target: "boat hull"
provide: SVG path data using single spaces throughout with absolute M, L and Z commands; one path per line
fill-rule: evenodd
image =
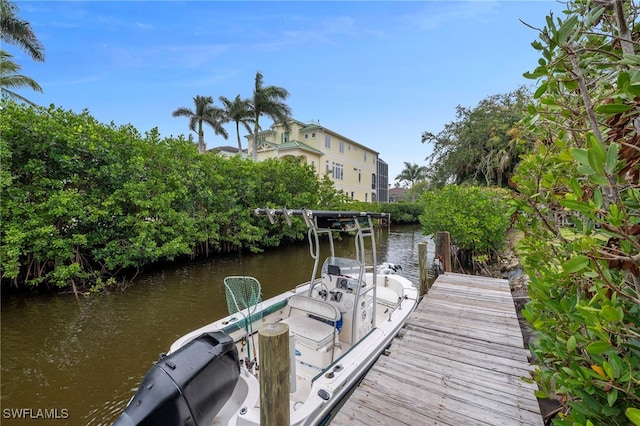
M 417 305 L 418 290 L 410 281 L 400 276 L 378 275 L 380 286 L 392 280 L 396 286 L 404 288 L 404 295 L 394 309 L 378 307 L 379 311 L 375 326 L 354 345 L 339 352 L 334 361 L 327 366 L 313 369 L 298 360 L 292 361 L 291 368 L 293 376 L 306 375 L 309 379 L 309 388 L 303 398 L 297 397 L 292 391 L 290 409 L 290 425 L 326 425 L 332 420 L 346 400 L 377 360 L 391 344 Z M 241 370 L 236 392 L 213 420 L 213 425 L 260 425 L 260 397 L 259 384 L 251 369 L 244 365 Z M 200 334 L 212 331 L 223 331 L 234 336 L 239 348 L 241 359 L 248 351 L 242 348 L 242 341 L 251 346 L 251 339 L 245 338 L 246 326 L 242 320 L 242 316 L 236 314 L 226 317 L 192 332 L 177 340 L 171 347 L 171 351 L 175 351 Z M 308 286 L 302 286 L 262 302 L 260 320 L 251 324 L 257 335 L 261 326 L 267 323 L 277 321 L 286 316 L 288 307 L 287 300 L 292 296 L 306 293 Z M 296 340 L 296 336 L 292 334 L 289 338 Z

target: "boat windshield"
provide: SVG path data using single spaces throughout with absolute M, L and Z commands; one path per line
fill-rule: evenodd
M 347 276 L 358 278 L 361 271 L 362 263 L 354 259 L 338 257 L 329 257 L 324 262 L 321 272 L 323 274 Z

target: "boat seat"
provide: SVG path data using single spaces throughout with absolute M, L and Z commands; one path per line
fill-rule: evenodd
M 378 302 L 388 306 L 395 306 L 399 303 L 400 299 L 396 291 L 386 287 L 378 286 L 376 289 L 376 294 Z
M 300 295 L 294 295 L 289 298 L 288 303 L 291 309 L 289 317 L 281 321 L 289 326 L 290 331 L 294 333 L 297 341 L 315 350 L 317 350 L 333 342 L 336 330 L 335 324 L 341 317 L 339 310 L 331 304 L 323 301 Z M 332 321 L 333 325 L 327 323 Z

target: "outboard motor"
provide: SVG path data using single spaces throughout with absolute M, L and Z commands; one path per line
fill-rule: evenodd
M 203 334 L 168 356 L 162 356 L 151 368 L 144 378 L 138 390 L 121 415 L 113 426 L 152 425 L 209 425 L 234 391 L 240 372 L 238 353 L 233 340 L 228 334 L 221 332 L 211 332 Z

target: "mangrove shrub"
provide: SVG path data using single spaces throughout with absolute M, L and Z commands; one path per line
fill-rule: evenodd
M 530 278 L 529 293 L 531 300 L 523 312 L 538 336 L 531 346 L 537 366 L 535 378 L 541 389 L 540 396 L 557 398 L 565 407 L 554 421 L 555 425 L 617 425 L 640 424 L 640 241 L 640 167 L 640 58 L 638 54 L 638 8 L 634 1 L 591 2 L 571 1 L 564 17 L 549 16 L 533 46 L 541 55 L 538 67 L 526 75 L 539 81 L 534 104 L 530 107 L 529 128 L 539 139 L 533 152 L 523 158 L 513 179 L 520 194 L 516 203 L 520 225 L 525 233 L 520 248 L 521 259 Z
M 272 160 L 256 163 L 236 157 L 228 159 L 214 154 L 200 155 L 195 146 L 183 138 L 160 138 L 156 128 L 142 135 L 130 125 L 101 124 L 86 111 L 79 114 L 59 108 L 26 107 L 4 99 L 1 104 L 0 137 L 0 179 L 1 249 L 0 270 L 3 281 L 19 285 L 75 286 L 89 284 L 158 262 L 244 248 L 251 250 L 280 243 L 282 239 L 300 239 L 305 235 L 301 225 L 292 227 L 272 226 L 264 219 L 251 214 L 255 207 L 309 206 L 319 205 L 321 186 L 312 167 L 293 160 Z M 328 188 L 321 188 L 324 198 L 331 196 Z
M 424 207 L 423 213 L 420 218 L 424 234 L 431 235 L 443 231 L 449 232 L 452 244 L 477 258 L 488 259 L 494 252 L 503 248 L 510 223 L 510 218 L 507 212 L 510 192 L 504 189 L 466 186 L 448 185 L 441 189 L 423 193 L 422 200 Z

